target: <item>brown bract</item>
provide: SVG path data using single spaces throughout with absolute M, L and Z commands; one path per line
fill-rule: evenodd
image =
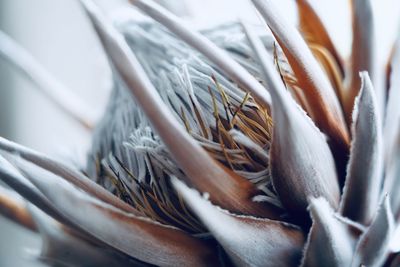
M 240 216 L 234 215 L 213 205 L 207 200 L 200 196 L 198 192 L 189 188 L 176 178 L 173 178 L 172 182 L 174 186 L 191 208 L 226 251 L 237 266 L 277 266 L 281 267 L 298 265 L 300 261 L 302 248 L 304 241 L 304 236 L 300 228 L 294 225 L 272 220 L 255 218 L 248 216 Z
M 335 92 L 326 75 L 321 68 L 304 40 L 296 29 L 286 21 L 284 16 L 279 12 L 272 1 L 268 0 L 264 1 L 258 0 L 252 0 L 255 6 L 271 29 L 283 50 L 292 68 L 301 87 L 308 103 L 313 109 L 309 111 L 311 116 L 315 121 L 316 125 L 325 133 L 329 136 L 330 140 L 342 153 L 348 150 L 350 140 L 342 110 Z

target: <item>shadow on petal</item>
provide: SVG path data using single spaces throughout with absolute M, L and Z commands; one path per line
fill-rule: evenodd
M 305 249 L 304 257 L 302 261 L 302 266 L 308 267 L 319 266 L 349 266 L 351 263 L 357 240 L 362 232 L 362 226 L 358 226 L 357 224 L 343 218 L 338 217 L 334 212 L 325 199 L 321 198 L 311 200 L 310 209 L 313 224 L 310 231 Z

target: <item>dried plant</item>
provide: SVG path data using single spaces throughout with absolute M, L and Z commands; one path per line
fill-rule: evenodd
M 68 113 L 89 130 L 93 130 L 93 142 L 86 167 L 78 169 L 0 137 L 0 179 L 19 194 L 0 186 L 0 213 L 44 237 L 41 259 L 50 265 L 73 266 L 231 266 L 399 266 L 400 256 L 388 247 L 400 216 L 400 133 L 399 129 L 400 109 L 396 102 L 399 97 L 399 49 L 391 58 L 387 73 L 387 85 L 381 84 L 374 53 L 371 8 L 369 1 L 353 0 L 353 50 L 350 59 L 343 59 L 336 49 L 326 29 L 308 0 L 297 0 L 300 17 L 299 31 L 286 21 L 276 8 L 273 0 L 251 0 L 271 31 L 259 31 L 242 23 L 229 24 L 199 33 L 186 26 L 184 22 L 150 0 L 131 0 L 132 4 L 158 22 L 139 23 L 134 20 L 114 25 L 104 18 L 97 6 L 88 0 L 80 0 L 108 56 L 113 73 L 114 88 L 102 120 L 96 123 L 91 111 L 8 37 L 0 33 L 0 55 L 17 67 Z

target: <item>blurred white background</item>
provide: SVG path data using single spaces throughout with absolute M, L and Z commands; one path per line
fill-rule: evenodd
M 25 48 L 48 70 L 58 79 L 94 107 L 103 106 L 107 96 L 107 81 L 108 69 L 101 49 L 77 1 L 63 0 L 64 1 L 38 0 L 31 1 L 23 0 L 0 0 L 0 28 Z M 0 135 L 54 156 L 75 155 L 74 159 L 81 161 L 84 157 L 85 149 L 89 143 L 89 134 L 61 111 L 27 80 L 11 67 L 0 59 Z M 0 217 L 0 266 L 33 266 L 31 254 L 36 254 L 40 246 L 40 239 L 29 232 L 15 226 L 4 219 Z
M 106 60 L 89 23 L 76 0 L 0 0 L 0 29 L 10 35 L 24 47 L 48 70 L 58 79 L 78 95 L 100 114 L 105 105 L 110 88 L 109 71 Z M 84 162 L 85 152 L 90 143 L 90 135 L 60 110 L 17 72 L 0 60 L 0 135 L 56 157 L 71 158 L 77 162 Z M 245 0 L 171 0 L 177 13 L 187 12 L 189 21 L 196 26 L 205 27 L 240 17 L 246 21 L 257 22 L 258 16 Z M 30 249 L 37 250 L 41 240 L 28 232 L 23 231 L 0 217 L 0 266 L 33 266 L 27 253 Z M 348 0 L 313 0 L 332 34 L 334 41 L 343 55 L 348 55 L 350 44 L 350 28 Z M 379 55 L 382 60 L 390 51 L 390 43 L 396 36 L 399 17 L 400 0 L 373 0 L 376 15 L 377 43 L 379 47 Z M 126 5 L 123 1 L 102 0 L 98 2 L 109 16 L 118 16 Z M 276 0 L 288 18 L 295 23 L 296 19 L 296 11 L 294 7 L 294 0 Z

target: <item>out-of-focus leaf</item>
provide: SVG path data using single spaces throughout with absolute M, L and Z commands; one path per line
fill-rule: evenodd
M 172 183 L 177 191 L 189 206 L 223 247 L 234 263 L 238 266 L 295 266 L 299 264 L 301 257 L 301 253 L 304 242 L 304 237 L 301 229 L 296 226 L 278 221 L 266 219 L 261 219 L 248 216 L 240 216 L 234 215 L 213 205 L 196 191 L 187 187 L 185 184 L 174 177 Z
M 57 80 L 40 65 L 32 56 L 9 37 L 0 30 L 0 57 L 5 59 L 21 72 L 39 88 L 48 97 L 58 105 L 62 109 L 83 125 L 85 127 L 90 129 L 93 128 L 96 120 L 96 116 L 94 110 L 92 109 L 78 97 L 72 93 L 72 91 Z
M 345 94 L 344 105 L 347 119 L 349 124 L 351 123 L 351 118 L 354 105 L 355 99 L 358 94 L 361 87 L 361 81 L 359 77 L 359 72 L 363 71 L 367 71 L 374 83 L 374 86 L 377 86 L 375 76 L 376 78 L 376 63 L 374 41 L 375 34 L 374 33 L 374 22 L 372 9 L 370 0 L 352 0 L 353 16 L 353 37 L 352 48 L 350 73 L 348 74 L 350 79 L 349 86 Z M 377 95 L 377 98 L 380 102 L 381 100 L 380 91 Z M 384 103 L 378 102 L 379 106 Z
M 353 116 L 353 140 L 351 149 L 350 158 L 345 186 L 340 209 L 342 215 L 365 225 L 370 223 L 372 219 L 379 201 L 381 191 L 382 181 L 383 151 L 381 123 L 381 119 L 374 91 L 367 72 L 362 72 L 360 76 L 363 82 L 360 93 L 356 101 Z
M 400 105 L 398 104 L 400 97 L 400 41 L 397 41 L 394 54 L 392 58 L 391 66 L 390 85 L 387 105 L 384 123 L 384 134 L 385 156 L 385 170 L 387 174 L 393 166 L 391 166 L 393 158 L 398 158 L 399 153 L 396 156 L 396 149 L 398 152 L 398 140 L 400 124 Z M 394 212 L 396 212 L 395 206 L 392 206 Z M 391 197 L 393 202 L 392 195 Z
M 36 231 L 36 225 L 32 219 L 31 215 L 26 208 L 26 202 L 16 193 L 1 186 L 0 187 L 0 214 L 4 216 L 14 222 L 29 229 L 29 230 Z

